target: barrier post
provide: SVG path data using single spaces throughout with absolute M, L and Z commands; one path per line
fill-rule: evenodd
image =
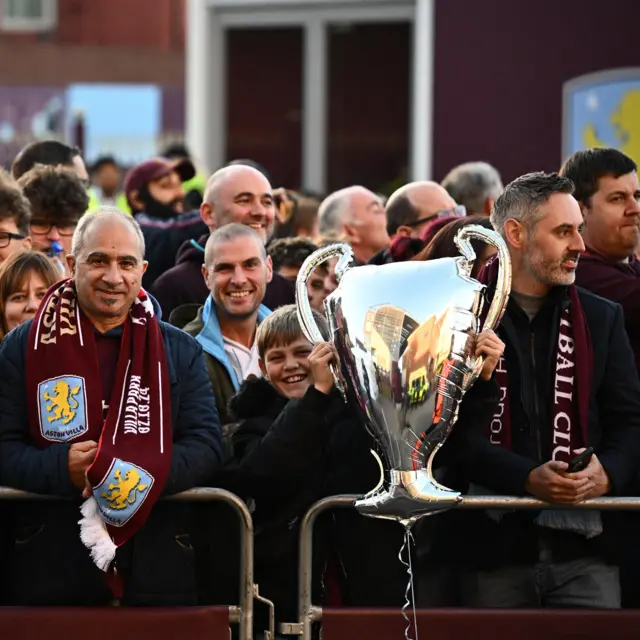
M 322 608 L 312 604 L 312 581 L 313 527 L 319 515 L 327 509 L 353 507 L 360 496 L 354 495 L 341 495 L 325 498 L 312 505 L 302 520 L 300 530 L 298 580 L 299 591 L 298 606 L 298 621 L 294 623 L 282 623 L 279 627 L 280 634 L 301 636 L 303 640 L 311 640 L 313 623 L 322 620 Z M 507 496 L 463 496 L 461 501 L 453 508 L 469 510 L 490 509 L 535 510 L 573 509 L 578 510 L 640 510 L 640 497 L 615 497 L 591 499 L 571 506 L 551 504 L 534 498 Z
M 229 606 L 229 622 L 239 623 L 239 640 L 252 640 L 253 628 L 253 594 L 254 572 L 253 537 L 253 524 L 251 515 L 245 503 L 236 495 L 226 490 L 215 488 L 197 488 L 177 494 L 165 497 L 161 500 L 172 501 L 205 502 L 214 501 L 224 502 L 231 506 L 240 520 L 241 540 L 240 569 L 241 575 L 239 601 L 239 606 Z M 0 500 L 35 501 L 63 500 L 60 496 L 39 495 L 0 486 Z

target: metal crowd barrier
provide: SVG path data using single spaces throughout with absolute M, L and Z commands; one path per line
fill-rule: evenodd
M 174 501 L 203 502 L 215 501 L 227 503 L 236 513 L 240 522 L 240 542 L 241 546 L 240 561 L 240 582 L 239 605 L 229 606 L 229 623 L 239 625 L 239 640 L 251 640 L 253 633 L 253 601 L 254 595 L 261 600 L 254 582 L 253 525 L 251 514 L 243 501 L 236 495 L 226 490 L 213 488 L 198 488 L 163 498 L 163 500 Z M 60 497 L 34 494 L 4 487 L 0 487 L 0 500 L 28 501 L 63 500 Z
M 298 580 L 299 593 L 298 604 L 298 620 L 294 623 L 280 623 L 279 630 L 282 635 L 300 636 L 304 640 L 311 640 L 313 622 L 321 622 L 323 615 L 322 608 L 312 604 L 312 577 L 313 527 L 319 515 L 328 509 L 354 507 L 359 495 L 342 495 L 324 498 L 313 505 L 302 519 L 300 530 Z M 478 509 L 547 510 L 554 509 L 601 510 L 640 510 L 640 497 L 617 497 L 593 499 L 568 507 L 564 505 L 554 505 L 537 499 L 506 496 L 464 496 L 455 509 Z

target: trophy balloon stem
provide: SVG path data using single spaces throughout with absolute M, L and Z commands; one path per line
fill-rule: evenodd
M 388 488 L 368 494 L 356 502 L 356 508 L 361 515 L 399 521 L 408 528 L 417 520 L 422 517 L 444 511 L 454 507 L 461 501 L 461 494 L 445 487 L 436 482 L 426 468 L 416 471 L 405 471 L 391 470 L 390 475 L 390 482 Z

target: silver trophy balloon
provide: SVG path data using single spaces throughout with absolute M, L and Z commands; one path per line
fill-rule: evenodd
M 382 478 L 378 486 L 356 503 L 357 510 L 366 515 L 397 520 L 408 526 L 421 516 L 450 508 L 460 500 L 460 494 L 441 485 L 432 477 L 432 460 L 449 435 L 456 420 L 461 399 L 480 373 L 484 359 L 475 357 L 476 339 L 481 330 L 496 328 L 508 301 L 511 281 L 511 263 L 506 245 L 497 233 L 476 224 L 461 228 L 455 240 L 462 256 L 428 261 L 412 261 L 379 266 L 348 267 L 353 255 L 349 245 L 339 243 L 316 251 L 304 262 L 297 277 L 296 290 L 298 316 L 305 336 L 313 343 L 323 339 L 314 321 L 306 289 L 307 280 L 315 269 L 329 258 L 340 256 L 335 271 L 339 286 L 325 301 L 325 313 L 340 362 L 340 371 L 334 370 L 337 386 L 362 413 L 382 461 Z M 495 292 L 489 309 L 485 310 L 484 286 L 470 276 L 476 256 L 470 242 L 473 237 L 497 248 L 499 265 Z

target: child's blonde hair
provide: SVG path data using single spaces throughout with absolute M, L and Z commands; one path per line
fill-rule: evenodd
M 296 305 L 291 304 L 280 307 L 262 321 L 257 330 L 256 341 L 260 359 L 264 360 L 266 353 L 270 348 L 289 345 L 303 335 L 297 314 Z M 324 339 L 329 340 L 329 329 L 326 320 L 317 311 L 312 311 L 314 319 Z

